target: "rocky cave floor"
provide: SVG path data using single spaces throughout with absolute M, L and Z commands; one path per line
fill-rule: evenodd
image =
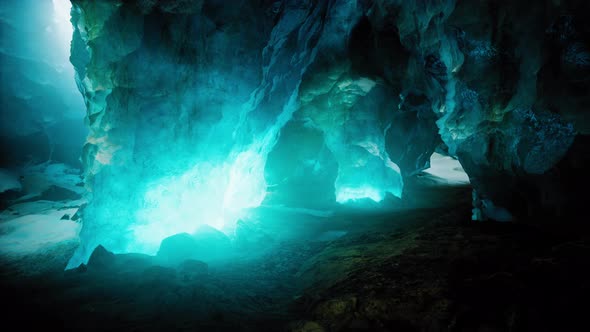
M 584 233 L 547 231 L 512 223 L 470 222 L 470 188 L 466 186 L 432 186 L 423 184 L 413 185 L 414 197 L 421 197 L 405 207 L 393 211 L 346 210 L 322 219 L 301 216 L 293 227 L 300 229 L 295 237 L 278 237 L 272 241 L 273 226 L 266 227 L 268 249 L 260 255 L 208 265 L 192 260 L 186 261 L 175 268 L 156 265 L 149 256 L 132 254 L 114 255 L 99 247 L 86 267 L 64 272 L 63 268 L 78 243 L 74 240 L 57 242 L 50 246 L 20 255 L 2 250 L 1 291 L 3 303 L 2 320 L 5 327 L 13 323 L 21 329 L 39 326 L 61 330 L 188 331 L 564 331 L 577 331 L 587 325 L 587 310 L 590 297 L 589 240 Z M 56 226 L 71 220 L 55 220 Z M 322 234 L 346 234 L 342 236 L 318 236 Z M 4 228 L 1 237 L 11 233 Z M 269 213 L 280 218 L 280 212 Z

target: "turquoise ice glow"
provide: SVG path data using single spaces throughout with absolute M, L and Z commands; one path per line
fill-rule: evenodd
M 353 188 L 348 187 L 342 188 L 337 192 L 336 199 L 338 203 L 345 203 L 359 200 L 367 198 L 375 202 L 379 202 L 383 201 L 384 197 L 384 193 L 377 189 L 367 186 L 361 186 L 363 187 Z
M 217 165 L 213 165 L 205 162 L 198 164 L 183 174 L 176 176 L 165 177 L 149 185 L 149 189 L 145 194 L 145 207 L 136 212 L 137 221 L 131 227 L 135 241 L 130 244 L 129 251 L 155 253 L 162 239 L 178 233 L 192 233 L 204 224 L 229 233 L 245 209 L 259 206 L 266 194 L 266 184 L 263 174 L 265 156 L 253 150 L 248 150 L 238 154 L 232 161 Z
M 397 197 L 401 197 L 402 193 L 403 183 L 398 166 L 390 160 L 386 153 L 381 151 L 375 143 L 349 151 L 349 155 L 355 155 L 358 159 L 348 164 L 340 165 L 339 173 L 335 185 L 336 201 L 342 204 L 363 199 L 369 199 L 378 203 L 384 200 L 388 193 Z
M 101 245 L 116 253 L 128 252 L 155 253 L 163 239 L 178 233 L 193 233 L 206 224 L 231 235 L 237 221 L 250 209 L 261 205 L 267 194 L 265 171 L 268 156 L 275 146 L 280 132 L 296 111 L 302 108 L 299 89 L 310 89 L 302 83 L 321 49 L 335 49 L 334 36 L 338 36 L 338 47 L 346 47 L 346 38 L 340 38 L 341 25 L 360 15 L 355 3 L 339 2 L 341 13 L 318 25 L 328 7 L 324 5 L 314 6 L 311 13 L 300 10 L 287 11 L 272 25 L 262 24 L 255 29 L 248 28 L 255 21 L 245 20 L 231 29 L 211 29 L 209 18 L 192 15 L 176 15 L 166 10 L 145 15 L 134 7 L 108 2 L 92 5 L 84 1 L 74 1 L 72 22 L 75 28 L 71 58 L 77 69 L 77 81 L 86 101 L 90 134 L 83 153 L 84 179 L 89 191 L 89 203 L 84 209 L 84 222 L 80 235 L 81 244 L 67 266 L 72 268 L 86 262 L 96 246 Z M 344 78 L 326 106 L 327 117 L 320 128 L 327 136 L 326 148 L 333 163 L 339 165 L 335 190 L 344 194 L 343 202 L 366 195 L 379 201 L 388 192 L 398 195 L 402 184 L 399 173 L 389 167 L 383 153 L 383 133 L 377 117 L 370 112 L 349 112 L 358 115 L 345 127 L 339 119 L 355 105 L 356 96 L 364 96 L 377 84 L 366 77 L 356 80 Z M 379 195 L 357 190 L 365 187 L 374 188 Z M 272 26 L 272 31 L 262 39 L 260 34 Z M 292 167 L 304 177 L 303 168 Z M 279 160 L 277 164 L 286 166 L 288 161 Z
M 148 189 L 144 197 L 144 207 L 137 212 L 135 222 L 130 226 L 133 233 L 133 240 L 126 250 L 150 253 L 155 253 L 161 241 L 166 237 L 183 232 L 194 233 L 201 225 L 207 225 L 230 234 L 238 220 L 242 217 L 245 210 L 259 206 L 266 196 L 267 186 L 264 175 L 264 169 L 268 154 L 274 146 L 280 130 L 292 116 L 297 107 L 295 91 L 273 124 L 268 130 L 243 151 L 231 154 L 222 164 L 213 164 L 206 161 L 199 163 L 181 175 L 164 177 L 148 185 Z M 249 110 L 245 107 L 244 112 Z

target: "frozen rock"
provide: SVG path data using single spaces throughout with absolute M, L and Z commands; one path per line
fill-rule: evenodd
M 99 245 L 93 252 L 90 257 L 87 265 L 89 268 L 104 269 L 110 268 L 114 267 L 116 258 L 114 254 L 105 249 L 103 246 Z
M 262 226 L 252 221 L 247 221 L 239 220 L 237 223 L 234 237 L 234 241 L 238 247 L 248 251 L 264 249 L 264 248 L 269 246 L 273 243 L 274 239 L 264 230 Z
M 76 68 L 77 82 L 86 102 L 90 133 L 83 152 L 84 180 L 89 194 L 80 246 L 69 267 L 84 263 L 98 243 L 119 252 L 135 251 L 155 255 L 162 240 L 175 234 L 192 233 L 205 224 L 231 235 L 245 211 L 267 202 L 300 208 L 315 208 L 367 199 L 382 201 L 387 197 L 402 197 L 404 179 L 428 169 L 431 153 L 438 148 L 460 162 L 472 185 L 489 208 L 480 210 L 499 218 L 507 212 L 516 220 L 544 214 L 549 206 L 565 207 L 560 199 L 539 199 L 558 175 L 551 170 L 565 158 L 577 133 L 587 133 L 588 48 L 583 12 L 589 6 L 581 1 L 543 3 L 473 2 L 446 0 L 427 2 L 387 0 L 361 1 L 325 1 L 239 2 L 229 7 L 218 1 L 173 2 L 106 1 L 96 5 L 86 1 L 74 0 L 72 21 L 75 27 L 71 59 Z M 311 187 L 326 199 L 314 204 Z M 571 12 L 571 18 L 561 18 L 560 12 Z
M 193 235 L 186 233 L 177 234 L 163 240 L 157 253 L 156 257 L 158 261 L 167 266 L 172 266 L 177 265 L 185 260 L 190 259 L 202 260 L 206 262 L 226 258 L 232 253 L 232 246 L 231 242 L 227 236 L 221 232 L 210 227 L 203 226 Z
M 190 234 L 182 233 L 164 239 L 157 254 L 158 259 L 162 260 L 170 264 L 177 263 L 195 256 L 198 250 L 198 246 L 196 241 Z
M 345 59 L 347 52 L 347 36 L 361 18 L 360 2 L 314 2 L 288 1 L 277 8 L 273 4 L 241 2 L 233 7 L 214 2 L 191 6 L 146 5 L 138 2 L 106 2 L 94 7 L 83 1 L 74 1 L 73 21 L 76 28 L 72 45 L 72 60 L 77 70 L 77 80 L 88 105 L 87 118 L 91 132 L 84 151 L 85 183 L 93 196 L 84 212 L 85 222 L 81 233 L 82 245 L 72 262 L 74 266 L 87 260 L 88 253 L 99 243 L 106 243 L 116 251 L 135 251 L 154 254 L 162 238 L 184 232 L 192 233 L 203 223 L 195 222 L 195 216 L 218 229 L 231 233 L 243 210 L 260 205 L 266 195 L 265 166 L 281 130 L 300 108 L 300 96 L 309 95 L 309 101 L 336 84 L 339 88 L 329 95 L 339 106 L 333 113 L 340 118 L 354 106 L 355 101 L 370 92 L 376 83 L 370 78 L 353 76 L 346 63 L 337 63 L 330 77 L 320 76 L 317 83 L 303 86 L 315 70 L 335 58 Z M 371 128 L 368 132 L 337 133 L 328 145 L 340 167 L 340 178 L 336 191 L 355 192 L 353 199 L 362 196 L 358 188 L 370 187 L 380 197 L 371 196 L 378 200 L 387 193 L 400 196 L 402 183 L 399 172 L 387 156 L 384 147 L 383 132 L 376 117 L 367 112 L 368 121 L 361 118 L 351 120 L 351 128 Z M 317 127 L 330 135 L 343 127 L 338 122 Z M 355 161 L 346 159 L 347 150 L 359 148 L 363 151 Z M 365 173 L 355 179 L 348 174 L 354 170 Z M 367 170 L 358 165 L 365 162 L 371 165 Z M 348 74 L 339 79 L 338 72 Z M 161 143 L 174 140 L 170 146 Z

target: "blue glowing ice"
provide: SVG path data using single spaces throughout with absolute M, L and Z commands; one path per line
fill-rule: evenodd
M 90 202 L 84 212 L 84 225 L 80 234 L 81 245 L 68 264 L 69 269 L 86 262 L 92 250 L 100 244 L 116 253 L 130 251 L 155 254 L 162 239 L 177 233 L 194 233 L 201 225 L 209 225 L 230 234 L 245 209 L 259 206 L 266 196 L 267 187 L 264 172 L 268 155 L 275 145 L 280 132 L 298 108 L 298 93 L 303 74 L 316 55 L 317 37 L 322 27 L 314 23 L 322 13 L 321 5 L 306 16 L 304 9 L 288 11 L 274 27 L 265 46 L 253 23 L 241 30 L 227 32 L 221 29 L 210 32 L 207 20 L 186 18 L 183 24 L 192 25 L 193 40 L 207 37 L 208 48 L 186 43 L 185 39 L 176 42 L 185 47 L 192 47 L 202 61 L 169 50 L 159 30 L 144 30 L 141 21 L 146 18 L 128 8 L 109 5 L 93 7 L 84 2 L 75 2 L 73 20 L 76 28 L 72 59 L 77 64 L 78 81 L 87 101 L 91 132 L 85 153 L 86 181 L 91 193 Z M 164 28 L 174 33 L 184 31 L 179 22 L 164 23 Z M 122 63 L 124 69 L 110 74 L 105 61 Z M 242 57 L 225 51 L 229 48 L 244 50 Z M 301 38 L 296 43 L 286 43 L 288 38 Z M 123 23 L 128 29 L 117 29 Z

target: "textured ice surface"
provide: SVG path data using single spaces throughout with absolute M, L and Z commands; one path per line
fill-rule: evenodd
M 346 126 L 335 119 L 346 117 L 358 100 L 372 91 L 377 83 L 369 78 L 352 77 L 349 65 L 337 66 L 343 77 L 331 75 L 319 77 L 316 85 L 301 86 L 313 67 L 323 62 L 328 53 L 346 55 L 347 37 L 341 30 L 350 31 L 361 16 L 356 1 L 319 2 L 286 1 L 279 14 L 262 8 L 267 4 L 245 2 L 238 6 L 210 6 L 171 9 L 162 4 L 105 2 L 95 6 L 83 1 L 74 1 L 73 23 L 76 29 L 72 46 L 72 61 L 76 66 L 79 84 L 88 106 L 88 120 L 91 131 L 84 153 L 85 176 L 90 202 L 84 213 L 84 225 L 80 235 L 82 244 L 70 262 L 69 268 L 84 263 L 93 249 L 100 243 L 110 251 L 155 253 L 162 239 L 178 233 L 193 233 L 202 225 L 209 225 L 230 234 L 245 210 L 260 205 L 267 195 L 266 166 L 269 154 L 277 144 L 281 131 L 297 112 L 322 96 L 331 100 L 321 105 L 321 112 L 334 115 L 333 121 L 324 121 L 316 113 L 309 125 L 323 132 L 327 147 L 339 165 L 333 191 L 341 202 L 366 196 L 380 202 L 387 193 L 400 196 L 402 182 L 399 170 L 388 157 L 384 147 L 384 132 L 378 117 L 368 111 L 349 119 Z M 314 171 L 322 166 L 314 162 Z M 363 191 L 366 186 L 376 193 Z M 188 15 L 175 15 L 183 11 Z
M 563 83 L 579 82 L 585 78 L 572 67 L 586 68 L 587 47 L 576 46 L 583 34 L 567 35 L 555 55 L 551 47 L 554 32 L 544 29 L 558 18 L 538 14 L 547 8 L 536 4 L 504 3 L 498 5 L 498 15 L 486 15 L 489 3 L 446 0 L 428 2 L 387 0 L 365 1 L 310 1 L 288 0 L 279 3 L 240 1 L 229 7 L 221 1 L 189 2 L 119 1 L 90 2 L 74 0 L 72 56 L 78 83 L 85 100 L 90 134 L 82 156 L 90 205 L 85 209 L 80 248 L 68 265 L 72 268 L 85 261 L 99 243 L 113 252 L 136 250 L 153 254 L 162 238 L 181 232 L 193 233 L 200 225 L 211 225 L 230 234 L 243 211 L 266 202 L 294 207 L 313 208 L 367 199 L 381 201 L 388 196 L 402 196 L 404 179 L 428 168 L 432 152 L 439 148 L 460 161 L 473 186 L 494 208 L 487 211 L 518 210 L 524 215 L 543 204 L 549 190 L 541 180 L 566 153 L 577 130 L 584 129 L 583 121 L 570 125 L 562 118 L 587 103 L 587 93 L 573 98 L 567 89 L 559 97 L 552 76 L 555 62 L 562 62 Z M 508 206 L 519 182 L 525 179 L 540 186 L 522 195 L 530 207 Z M 548 12 L 562 12 L 570 5 L 554 2 Z M 443 174 L 452 182 L 465 181 L 463 174 Z M 497 17 L 506 17 L 507 24 L 498 24 Z M 435 163 L 431 172 L 441 171 Z

